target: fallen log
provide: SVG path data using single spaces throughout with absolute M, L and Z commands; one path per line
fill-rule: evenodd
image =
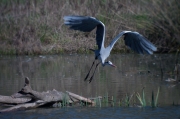
M 26 97 L 24 98 L 14 98 L 11 96 L 4 96 L 0 95 L 0 103 L 13 104 L 18 104 L 25 103 L 31 101 L 31 98 Z
M 60 92 L 54 89 L 51 91 L 43 92 L 39 92 L 32 89 L 30 85 L 30 81 L 28 77 L 26 77 L 25 80 L 25 84 L 23 88 L 21 90 L 14 94 L 10 96 L 4 96 L 0 95 L 0 103 L 5 104 L 13 104 L 13 106 L 5 109 L 0 110 L 0 113 L 4 112 L 8 112 L 13 111 L 30 109 L 40 107 L 38 106 L 43 106 L 47 105 L 53 107 L 59 107 L 56 105 L 66 105 L 68 106 L 72 104 L 81 103 L 83 102 L 87 104 L 87 105 L 91 105 L 93 106 L 95 105 L 94 101 L 90 100 L 90 99 L 73 93 L 68 91 L 65 92 L 67 93 Z M 54 106 L 55 105 L 57 106 Z

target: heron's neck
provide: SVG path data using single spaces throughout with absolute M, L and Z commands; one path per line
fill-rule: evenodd
M 105 60 L 109 57 L 110 53 L 109 47 L 106 48 L 102 47 L 100 51 L 100 55 L 99 58 L 101 61 L 103 66 L 106 65 Z
M 104 24 L 103 33 L 103 37 L 102 41 L 101 48 L 104 48 L 105 34 L 106 32 L 105 31 L 105 26 Z
M 110 47 L 110 50 L 113 50 L 111 49 L 115 46 L 114 45 L 120 37 L 126 33 L 130 32 L 132 31 L 123 31 L 119 33 L 110 43 L 108 47 Z

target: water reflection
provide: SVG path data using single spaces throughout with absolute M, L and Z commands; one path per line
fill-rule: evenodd
M 118 99 L 122 99 L 127 94 L 132 94 L 135 92 L 141 92 L 143 87 L 145 87 L 147 102 L 150 102 L 151 96 L 152 91 L 157 92 L 158 87 L 160 87 L 160 94 L 159 101 L 162 106 L 166 105 L 170 105 L 174 102 L 176 104 L 180 104 L 180 92 L 179 94 L 180 86 L 178 85 L 172 85 L 163 81 L 169 78 L 173 78 L 172 74 L 174 69 L 175 59 L 175 55 L 167 55 L 165 54 L 161 55 L 157 54 L 153 55 L 122 54 L 112 54 L 109 59 L 118 67 L 116 68 L 99 66 L 93 80 L 90 84 L 83 81 L 94 59 L 94 55 L 58 55 L 36 56 L 0 56 L 0 95 L 10 95 L 16 91 L 20 90 L 24 83 L 24 77 L 28 76 L 30 78 L 32 87 L 35 90 L 39 91 L 43 91 L 55 89 L 59 91 L 67 91 L 73 92 L 86 97 L 95 97 L 100 95 L 102 96 L 107 95 L 116 97 Z M 163 76 L 161 75 L 162 73 L 161 69 L 163 69 Z

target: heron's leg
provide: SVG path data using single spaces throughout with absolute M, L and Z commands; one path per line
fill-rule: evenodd
M 91 67 L 89 71 L 84 80 L 85 81 L 86 81 L 89 75 L 92 68 L 94 64 L 96 59 L 93 61 L 93 62 Z
M 89 84 L 91 82 L 93 78 L 98 65 L 102 62 L 98 62 L 100 63 L 96 64 L 96 66 L 92 76 L 91 77 L 89 81 Z

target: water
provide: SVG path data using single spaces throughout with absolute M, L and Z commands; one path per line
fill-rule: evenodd
M 29 118 L 40 117 L 45 118 L 49 118 L 53 116 L 53 118 L 72 118 L 70 117 L 77 118 L 116 118 L 120 117 L 125 118 L 125 117 L 134 118 L 144 117 L 145 118 L 158 116 L 160 118 L 164 116 L 166 118 L 174 116 L 179 118 L 180 117 L 177 112 L 180 111 L 180 107 L 172 106 L 172 104 L 179 105 L 180 103 L 180 84 L 170 84 L 164 81 L 169 78 L 174 78 L 174 70 L 175 60 L 176 56 L 167 54 L 144 55 L 130 54 L 113 54 L 108 58 L 118 67 L 116 68 L 110 67 L 106 66 L 106 67 L 99 66 L 93 80 L 90 84 L 83 81 L 94 59 L 94 55 L 79 55 L 75 54 L 73 55 L 58 55 L 36 56 L 0 56 L 0 95 L 10 95 L 18 91 L 23 87 L 24 83 L 24 77 L 30 77 L 31 85 L 34 90 L 40 91 L 45 91 L 55 89 L 59 91 L 69 91 L 81 95 L 85 97 L 90 97 L 103 96 L 107 95 L 116 99 L 117 100 L 123 99 L 127 95 L 131 95 L 137 92 L 142 93 L 142 88 L 145 87 L 145 95 L 148 107 L 150 106 L 152 91 L 156 94 L 159 87 L 160 87 L 160 92 L 158 101 L 159 107 L 157 108 L 153 108 L 149 107 L 145 108 L 132 107 L 128 108 L 118 107 L 110 107 L 96 108 L 78 107 L 63 108 L 37 109 L 19 112 L 17 113 L 12 113 L 12 115 L 4 114 L 0 115 L 4 118 L 13 118 L 13 114 L 15 114 L 21 118 L 25 117 L 27 114 Z M 133 101 L 134 99 L 138 104 L 138 101 L 134 95 Z
M 147 108 L 130 107 L 126 108 L 122 107 L 110 107 L 98 108 L 78 107 L 71 107 L 67 108 L 63 108 L 47 109 L 35 109 L 24 111 L 14 112 L 8 113 L 4 113 L 0 114 L 0 118 L 13 119 L 13 118 L 20 119 L 26 118 L 27 119 L 37 119 L 35 118 L 42 119 L 60 119 L 96 119 L 94 118 L 103 119 L 116 119 L 120 118 L 125 119 L 138 119 L 142 118 L 143 119 L 145 118 L 152 119 L 156 118 L 161 119 L 179 119 L 180 117 L 180 108 L 178 107 L 160 107 L 156 108 L 146 107 Z

